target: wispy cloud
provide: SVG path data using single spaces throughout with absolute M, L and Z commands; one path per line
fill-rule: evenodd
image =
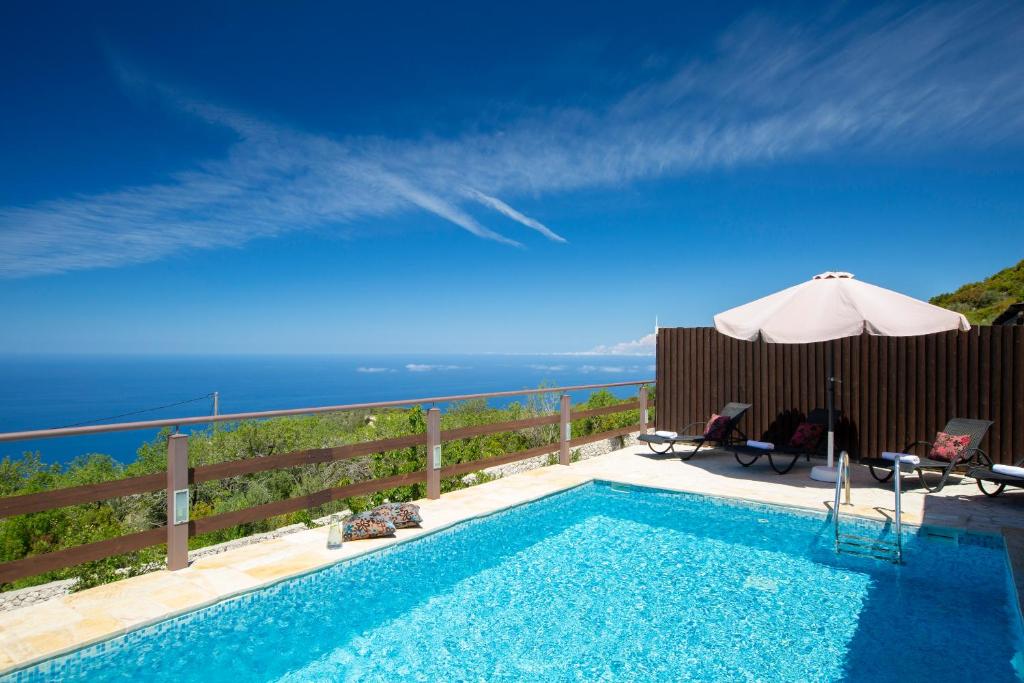
M 423 364 L 406 364 L 405 367 L 408 371 L 413 372 L 447 371 L 469 369 L 469 368 L 463 366 L 455 365 Z
M 535 219 L 526 216 L 499 199 L 492 197 L 473 189 L 467 189 L 467 194 L 481 203 L 499 212 L 524 226 L 529 227 L 539 232 L 552 241 L 565 243 L 566 240 Z
M 649 364 L 647 365 L 584 365 L 580 367 L 580 371 L 584 373 L 603 373 L 618 374 L 630 372 L 653 371 L 656 366 Z
M 211 124 L 230 128 L 237 138 L 223 158 L 203 162 L 158 184 L 129 187 L 105 194 L 74 196 L 23 206 L 0 207 L 0 277 L 17 277 L 151 261 L 188 250 L 230 247 L 299 230 L 335 228 L 357 233 L 362 221 L 412 211 L 427 211 L 481 238 L 517 247 L 522 241 L 499 233 L 470 210 L 489 209 L 556 242 L 565 239 L 541 222 L 511 207 L 510 200 L 717 168 L 801 158 L 847 148 L 879 152 L 971 148 L 1020 143 L 1024 133 L 1024 4 L 997 1 L 977 3 L 947 2 L 906 9 L 896 5 L 840 21 L 836 15 L 803 25 L 786 25 L 762 15 L 748 17 L 719 38 L 717 52 L 706 60 L 683 64 L 663 80 L 638 84 L 601 109 L 554 109 L 512 122 L 500 129 L 441 139 L 332 138 L 294 130 L 186 97 L 120 65 L 121 79 L 130 87 L 156 88 L 165 100 Z
M 580 371 L 584 373 L 600 372 L 609 373 L 621 373 L 626 371 L 626 367 L 622 366 L 605 366 L 585 365 L 580 367 Z
M 654 355 L 656 350 L 656 333 L 651 333 L 636 340 L 607 345 L 600 345 L 589 351 L 579 353 L 575 355 L 626 355 L 643 356 Z
M 360 373 L 374 374 L 385 373 L 393 373 L 397 371 L 391 368 L 381 367 L 358 367 L 356 371 Z
M 557 372 L 564 371 L 567 367 L 564 365 L 558 365 L 536 364 L 529 364 L 526 366 L 530 369 L 548 372 Z

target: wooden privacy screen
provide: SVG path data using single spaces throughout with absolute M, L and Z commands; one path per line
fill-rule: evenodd
M 976 327 L 969 331 L 896 338 L 864 335 L 825 343 L 792 345 L 740 341 L 721 334 L 712 328 L 661 328 L 657 337 L 658 429 L 678 429 L 695 420 L 704 420 L 731 400 L 754 405 L 738 426 L 751 438 L 775 437 L 810 409 L 826 406 L 826 353 L 833 352 L 835 375 L 841 382 L 836 386 L 836 405 L 843 413 L 837 432 L 837 447 L 847 449 L 854 457 L 870 457 L 884 450 L 900 450 L 911 440 L 931 440 L 951 417 L 985 418 L 996 422 L 981 446 L 997 462 L 1009 464 L 1024 457 L 1024 326 Z

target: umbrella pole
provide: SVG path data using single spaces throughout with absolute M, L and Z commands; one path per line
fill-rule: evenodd
M 828 417 L 827 466 L 831 469 L 834 465 L 834 398 L 835 390 L 834 361 L 832 343 L 829 343 L 827 362 L 827 374 L 828 390 L 827 403 Z
M 825 482 L 834 482 L 836 478 L 836 469 L 834 465 L 834 399 L 835 387 L 833 347 L 834 342 L 828 342 L 826 367 L 827 383 L 827 400 L 828 422 L 827 447 L 827 466 L 816 466 L 812 468 L 810 477 L 815 480 Z

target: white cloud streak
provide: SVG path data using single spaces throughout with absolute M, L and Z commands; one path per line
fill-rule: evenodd
M 651 333 L 636 340 L 618 343 L 610 345 L 600 345 L 589 351 L 579 353 L 578 355 L 608 355 L 631 356 L 644 356 L 655 355 L 656 347 L 656 333 Z
M 400 140 L 354 137 L 339 139 L 297 131 L 181 96 L 177 91 L 149 83 L 128 68 L 119 69 L 126 86 L 155 88 L 166 101 L 237 136 L 223 158 L 205 161 L 158 184 L 127 187 L 110 193 L 65 197 L 26 206 L 0 207 L 0 277 L 12 278 L 146 262 L 197 249 L 235 248 L 251 240 L 311 229 L 358 232 L 368 220 L 426 210 L 478 237 L 513 246 L 522 244 L 484 224 L 467 207 L 487 208 L 556 242 L 565 238 L 498 198 L 541 197 L 582 188 L 610 187 L 651 178 L 683 176 L 694 171 L 807 158 L 847 149 L 884 154 L 1019 145 L 1024 137 L 1024 4 L 1011 2 L 947 3 L 904 9 L 897 6 L 870 11 L 852 20 L 825 19 L 807 25 L 784 25 L 765 16 L 748 16 L 720 38 L 716 53 L 706 60 L 687 63 L 662 80 L 640 84 L 601 109 L 553 109 L 493 131 L 442 139 Z
M 481 203 L 516 221 L 525 226 L 537 231 L 549 239 L 556 242 L 564 243 L 568 240 L 555 233 L 546 226 L 534 219 L 524 215 L 501 200 L 470 188 L 466 190 L 467 194 Z
M 627 372 L 633 372 L 654 371 L 655 365 L 618 365 L 614 366 L 608 365 L 583 365 L 578 369 L 583 373 L 598 373 L 619 374 Z
M 448 371 L 470 369 L 466 367 L 457 365 L 420 364 L 406 364 L 405 367 L 408 371 L 413 372 Z

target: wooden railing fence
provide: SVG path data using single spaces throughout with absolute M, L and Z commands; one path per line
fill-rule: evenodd
M 101 559 L 166 544 L 169 570 L 187 567 L 187 538 L 306 509 L 343 499 L 426 481 L 428 498 L 440 498 L 440 480 L 557 451 L 560 465 L 570 465 L 571 450 L 583 444 L 648 429 L 648 381 L 547 388 L 373 403 L 188 418 L 0 434 L 0 442 L 177 426 L 374 408 L 418 405 L 541 393 L 562 393 L 559 413 L 517 420 L 440 431 L 441 410 L 434 406 L 427 411 L 427 432 L 361 443 L 188 467 L 188 434 L 171 434 L 168 439 L 168 466 L 166 472 L 105 482 L 0 498 L 0 519 L 138 494 L 167 491 L 167 524 L 140 532 L 24 558 L 0 564 L 0 584 Z M 175 497 L 195 484 L 272 470 L 344 460 L 415 446 L 427 446 L 426 469 L 383 478 L 371 479 L 248 508 L 190 520 L 187 514 L 190 496 Z M 443 443 L 457 440 L 559 423 L 559 441 L 514 453 L 444 466 Z M 601 408 L 572 411 L 569 392 L 638 385 L 638 399 Z M 638 424 L 572 438 L 570 424 L 575 420 L 631 410 L 639 410 Z

